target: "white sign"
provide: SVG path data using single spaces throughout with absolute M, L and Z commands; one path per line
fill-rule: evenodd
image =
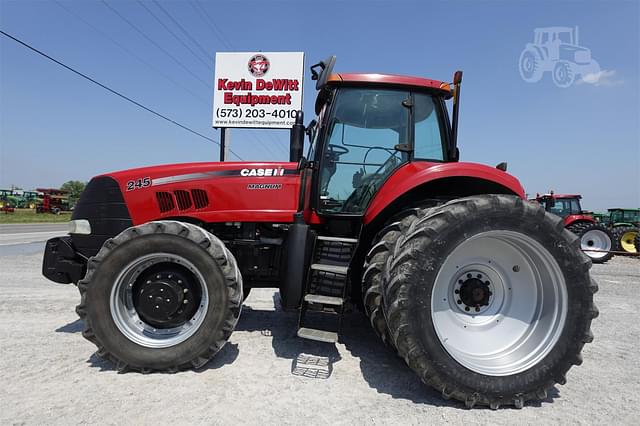
M 302 98 L 304 63 L 304 52 L 246 52 L 244 53 L 216 53 L 213 116 L 213 127 L 260 128 L 291 128 L 295 122 L 296 112 L 302 108 Z

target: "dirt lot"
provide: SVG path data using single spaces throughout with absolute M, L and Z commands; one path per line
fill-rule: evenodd
M 443 401 L 437 393 L 424 386 L 402 362 L 382 346 L 358 311 L 347 317 L 342 343 L 335 345 L 317 344 L 294 337 L 296 315 L 277 311 L 277 298 L 271 290 L 254 291 L 246 303 L 239 323 L 228 344 L 203 371 L 144 375 L 135 373 L 119 374 L 93 354 L 94 346 L 82 338 L 74 309 L 79 297 L 75 287 L 49 283 L 40 275 L 41 243 L 0 252 L 0 378 L 0 424 L 71 424 L 75 423 L 138 424 L 196 423 L 201 424 L 262 423 L 295 424 L 416 424 L 421 423 L 488 424 L 637 424 L 637 413 L 640 406 L 640 357 L 638 353 L 640 334 L 635 306 L 640 288 L 640 260 L 617 257 L 605 265 L 594 265 L 592 272 L 601 286 L 596 298 L 601 314 L 592 327 L 597 339 L 584 350 L 584 365 L 570 370 L 568 384 L 551 391 L 549 400 L 521 409 L 481 409 L 467 410 L 459 403 Z M 319 369 L 303 370 L 296 360 L 302 353 L 329 364 Z

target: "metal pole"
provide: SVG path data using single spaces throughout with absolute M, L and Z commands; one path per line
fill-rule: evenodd
M 224 162 L 226 158 L 226 133 L 227 129 L 223 127 L 221 128 L 220 141 L 220 147 L 219 160 L 220 162 Z

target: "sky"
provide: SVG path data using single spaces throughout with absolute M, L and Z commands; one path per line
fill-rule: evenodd
M 462 160 L 494 165 L 507 160 L 510 172 L 520 179 L 529 195 L 537 192 L 582 193 L 584 208 L 640 207 L 640 1 L 420 1 L 159 1 L 16 1 L 0 0 L 0 29 L 164 115 L 218 141 L 220 133 L 211 127 L 215 51 L 304 51 L 305 59 L 304 109 L 307 122 L 312 119 L 315 94 L 307 66 L 331 55 L 338 56 L 335 71 L 406 74 L 450 81 L 456 69 L 465 71 L 461 95 L 459 143 Z M 0 35 L 0 187 L 56 187 L 71 179 L 86 180 L 100 173 L 146 165 L 218 160 L 218 146 L 150 114 Z M 568 88 L 557 87 L 547 72 L 538 83 L 525 83 L 519 72 L 519 58 L 527 43 L 533 42 L 535 28 L 554 26 L 579 27 L 579 45 L 589 48 L 601 72 L 579 78 Z M 280 130 L 231 130 L 231 148 L 246 160 L 282 161 L 288 159 L 288 132 Z

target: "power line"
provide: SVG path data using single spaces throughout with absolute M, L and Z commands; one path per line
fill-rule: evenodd
M 200 14 L 196 9 L 196 14 L 210 23 L 208 27 L 212 32 L 222 43 L 227 49 L 233 50 L 233 46 L 228 41 L 222 32 L 220 31 L 215 22 L 210 16 L 203 5 L 198 2 L 188 2 L 195 10 L 196 6 L 201 10 Z
M 78 75 L 129 102 L 187 131 L 220 146 L 219 142 L 200 133 L 145 106 L 129 97 L 107 86 L 54 58 L 19 39 L 9 34 L 2 30 L 0 30 L 0 34 L 1 34 L 11 39 L 25 47 L 46 58 L 68 70 Z M 231 150 L 230 150 L 232 154 L 242 161 L 241 157 Z
M 210 84 L 206 82 L 199 77 L 166 50 L 157 43 L 143 32 L 134 24 L 121 14 L 104 0 L 100 0 L 103 4 L 118 16 L 136 31 L 156 47 L 168 56 L 177 64 L 195 78 L 205 85 L 209 89 L 211 88 Z
M 210 53 L 207 52 L 198 41 L 193 38 L 180 23 L 169 14 L 166 9 L 161 6 L 162 5 L 155 0 L 152 0 L 155 5 L 179 28 L 183 34 L 193 42 L 200 50 L 203 54 L 205 58 L 210 58 Z
M 139 56 L 122 44 L 92 24 L 81 16 L 58 1 L 54 0 L 56 4 L 62 8 L 67 12 L 109 40 L 121 49 L 148 67 L 156 72 L 175 85 L 181 88 L 206 105 L 210 105 L 210 103 L 204 98 L 189 89 L 160 70 L 150 63 Z
M 137 3 L 142 7 L 164 28 L 180 43 L 199 61 L 206 67 L 210 70 L 213 71 L 212 65 L 206 63 L 198 54 L 181 39 L 161 20 L 145 5 L 142 1 L 138 0 Z

